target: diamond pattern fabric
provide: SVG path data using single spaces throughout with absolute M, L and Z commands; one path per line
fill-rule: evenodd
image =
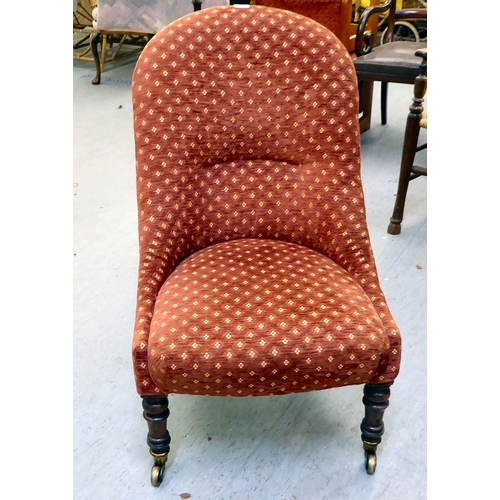
M 299 245 L 264 239 L 240 239 L 212 246 L 198 252 L 181 263 L 169 277 L 160 291 L 151 326 L 149 346 L 149 365 L 152 378 L 162 392 L 215 395 L 234 395 L 285 394 L 366 382 L 376 374 L 380 364 L 380 353 L 387 352 L 389 345 L 382 323 L 371 302 L 359 285 L 346 271 L 323 255 Z
M 137 390 L 142 395 L 175 392 L 245 396 L 289 393 L 371 381 L 389 382 L 397 376 L 400 360 L 400 334 L 387 307 L 379 283 L 368 234 L 361 181 L 356 73 L 349 55 L 334 34 L 315 21 L 281 9 L 253 6 L 247 9 L 215 7 L 187 15 L 157 33 L 141 54 L 132 82 L 139 219 L 140 262 L 133 356 Z

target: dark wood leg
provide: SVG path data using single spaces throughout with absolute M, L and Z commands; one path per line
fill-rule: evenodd
M 171 439 L 167 427 L 167 419 L 169 415 L 168 400 L 167 396 L 145 396 L 142 403 L 144 411 L 143 416 L 147 422 L 149 431 L 147 438 L 147 442 L 150 449 L 150 452 L 154 459 L 154 464 L 151 473 L 151 481 L 154 486 L 159 486 L 163 479 L 165 465 L 170 448 L 170 443 Z
M 92 82 L 95 85 L 100 84 L 101 76 L 101 68 L 98 49 L 98 45 L 101 41 L 102 37 L 100 33 L 94 32 L 91 37 L 91 48 L 96 68 L 96 75 Z
M 195 12 L 201 10 L 202 5 L 203 1 L 201 0 L 192 0 L 193 7 L 193 11 Z
M 398 184 L 398 188 L 392 216 L 387 230 L 388 234 L 397 235 L 401 233 L 401 224 L 403 219 L 405 203 L 409 184 L 412 174 L 412 168 L 414 163 L 420 128 L 419 121 L 420 123 L 421 115 L 417 117 L 410 114 L 407 120 L 399 178 Z
M 381 85 L 381 122 L 384 126 L 387 122 L 387 103 L 388 87 L 388 83 L 386 82 L 382 82 Z
M 365 384 L 363 402 L 365 406 L 365 416 L 361 424 L 361 436 L 365 453 L 365 466 L 368 474 L 374 474 L 376 466 L 376 450 L 384 431 L 383 415 L 385 410 L 389 404 L 390 389 L 391 383 L 373 384 Z
M 418 141 L 420 129 L 420 122 L 422 117 L 424 96 L 426 91 L 426 56 L 421 66 L 421 74 L 416 78 L 414 86 L 414 95 L 407 121 L 405 131 L 398 186 L 395 203 L 392 216 L 387 230 L 389 234 L 395 235 L 400 234 L 407 192 L 410 180 L 422 175 L 426 175 L 426 171 L 414 165 L 415 155 L 418 148 Z
M 361 115 L 359 120 L 360 130 L 360 134 L 370 129 L 371 123 L 371 115 L 373 95 L 373 81 L 360 80 L 359 83 L 359 111 Z

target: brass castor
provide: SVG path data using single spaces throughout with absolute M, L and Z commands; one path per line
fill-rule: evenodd
M 163 479 L 167 454 L 155 454 L 150 452 L 154 459 L 154 464 L 151 471 L 151 484 L 156 487 L 160 485 Z
M 366 471 L 368 474 L 372 474 L 375 472 L 377 459 L 376 454 L 375 452 L 371 452 L 365 451 L 365 465 Z
M 363 442 L 363 446 L 365 453 L 365 469 L 368 474 L 372 474 L 375 472 L 377 461 L 376 450 L 379 443 L 373 443 Z

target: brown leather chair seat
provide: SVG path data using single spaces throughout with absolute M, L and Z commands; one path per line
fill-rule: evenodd
M 401 83 L 405 83 L 409 79 L 414 80 L 419 74 L 419 70 L 422 59 L 414 55 L 416 51 L 427 47 L 427 42 L 391 42 L 393 43 L 380 45 L 370 53 L 358 58 L 354 60 L 355 67 L 358 75 L 369 74 L 372 78 L 382 81 L 385 77 L 394 82 L 399 78 L 405 80 Z

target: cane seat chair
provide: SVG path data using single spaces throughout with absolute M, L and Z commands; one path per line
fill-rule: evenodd
M 373 86 L 375 81 L 381 82 L 381 121 L 384 126 L 387 122 L 387 105 L 388 83 L 398 83 L 413 84 L 419 73 L 420 60 L 414 53 L 427 47 L 427 41 L 393 41 L 395 23 L 398 21 L 417 20 L 427 19 L 427 8 L 412 8 L 396 10 L 397 0 L 386 0 L 382 5 L 369 7 L 363 11 L 359 23 L 356 38 L 356 57 L 354 62 L 358 78 L 360 97 L 360 132 L 366 132 L 371 127 L 371 115 L 373 95 Z M 371 16 L 386 15 L 388 26 L 384 37 L 385 43 L 375 46 L 370 32 L 366 30 Z
M 360 146 L 356 74 L 350 56 L 334 34 L 313 20 L 285 10 L 256 6 L 241 8 L 228 6 L 204 9 L 177 20 L 157 33 L 144 49 L 135 68 L 132 87 L 137 180 L 139 247 L 139 272 L 133 356 L 135 378 L 149 430 L 147 441 L 154 459 L 151 477 L 152 485 L 160 485 L 171 440 L 166 426 L 169 394 L 245 397 L 278 395 L 364 384 L 365 416 L 360 426 L 367 472 L 373 474 L 391 385 L 400 371 L 401 338 L 381 291 L 368 232 L 360 173 Z
M 96 85 L 100 84 L 101 75 L 104 71 L 105 64 L 126 57 L 134 56 L 141 52 L 153 35 L 171 22 L 191 12 L 201 10 L 202 4 L 206 6 L 227 5 L 229 0 L 194 0 L 190 3 L 184 0 L 90 0 L 94 8 L 91 10 L 93 28 L 90 43 L 92 54 L 96 69 L 96 76 L 91 82 Z M 83 3 L 88 3 L 89 0 L 79 0 Z

